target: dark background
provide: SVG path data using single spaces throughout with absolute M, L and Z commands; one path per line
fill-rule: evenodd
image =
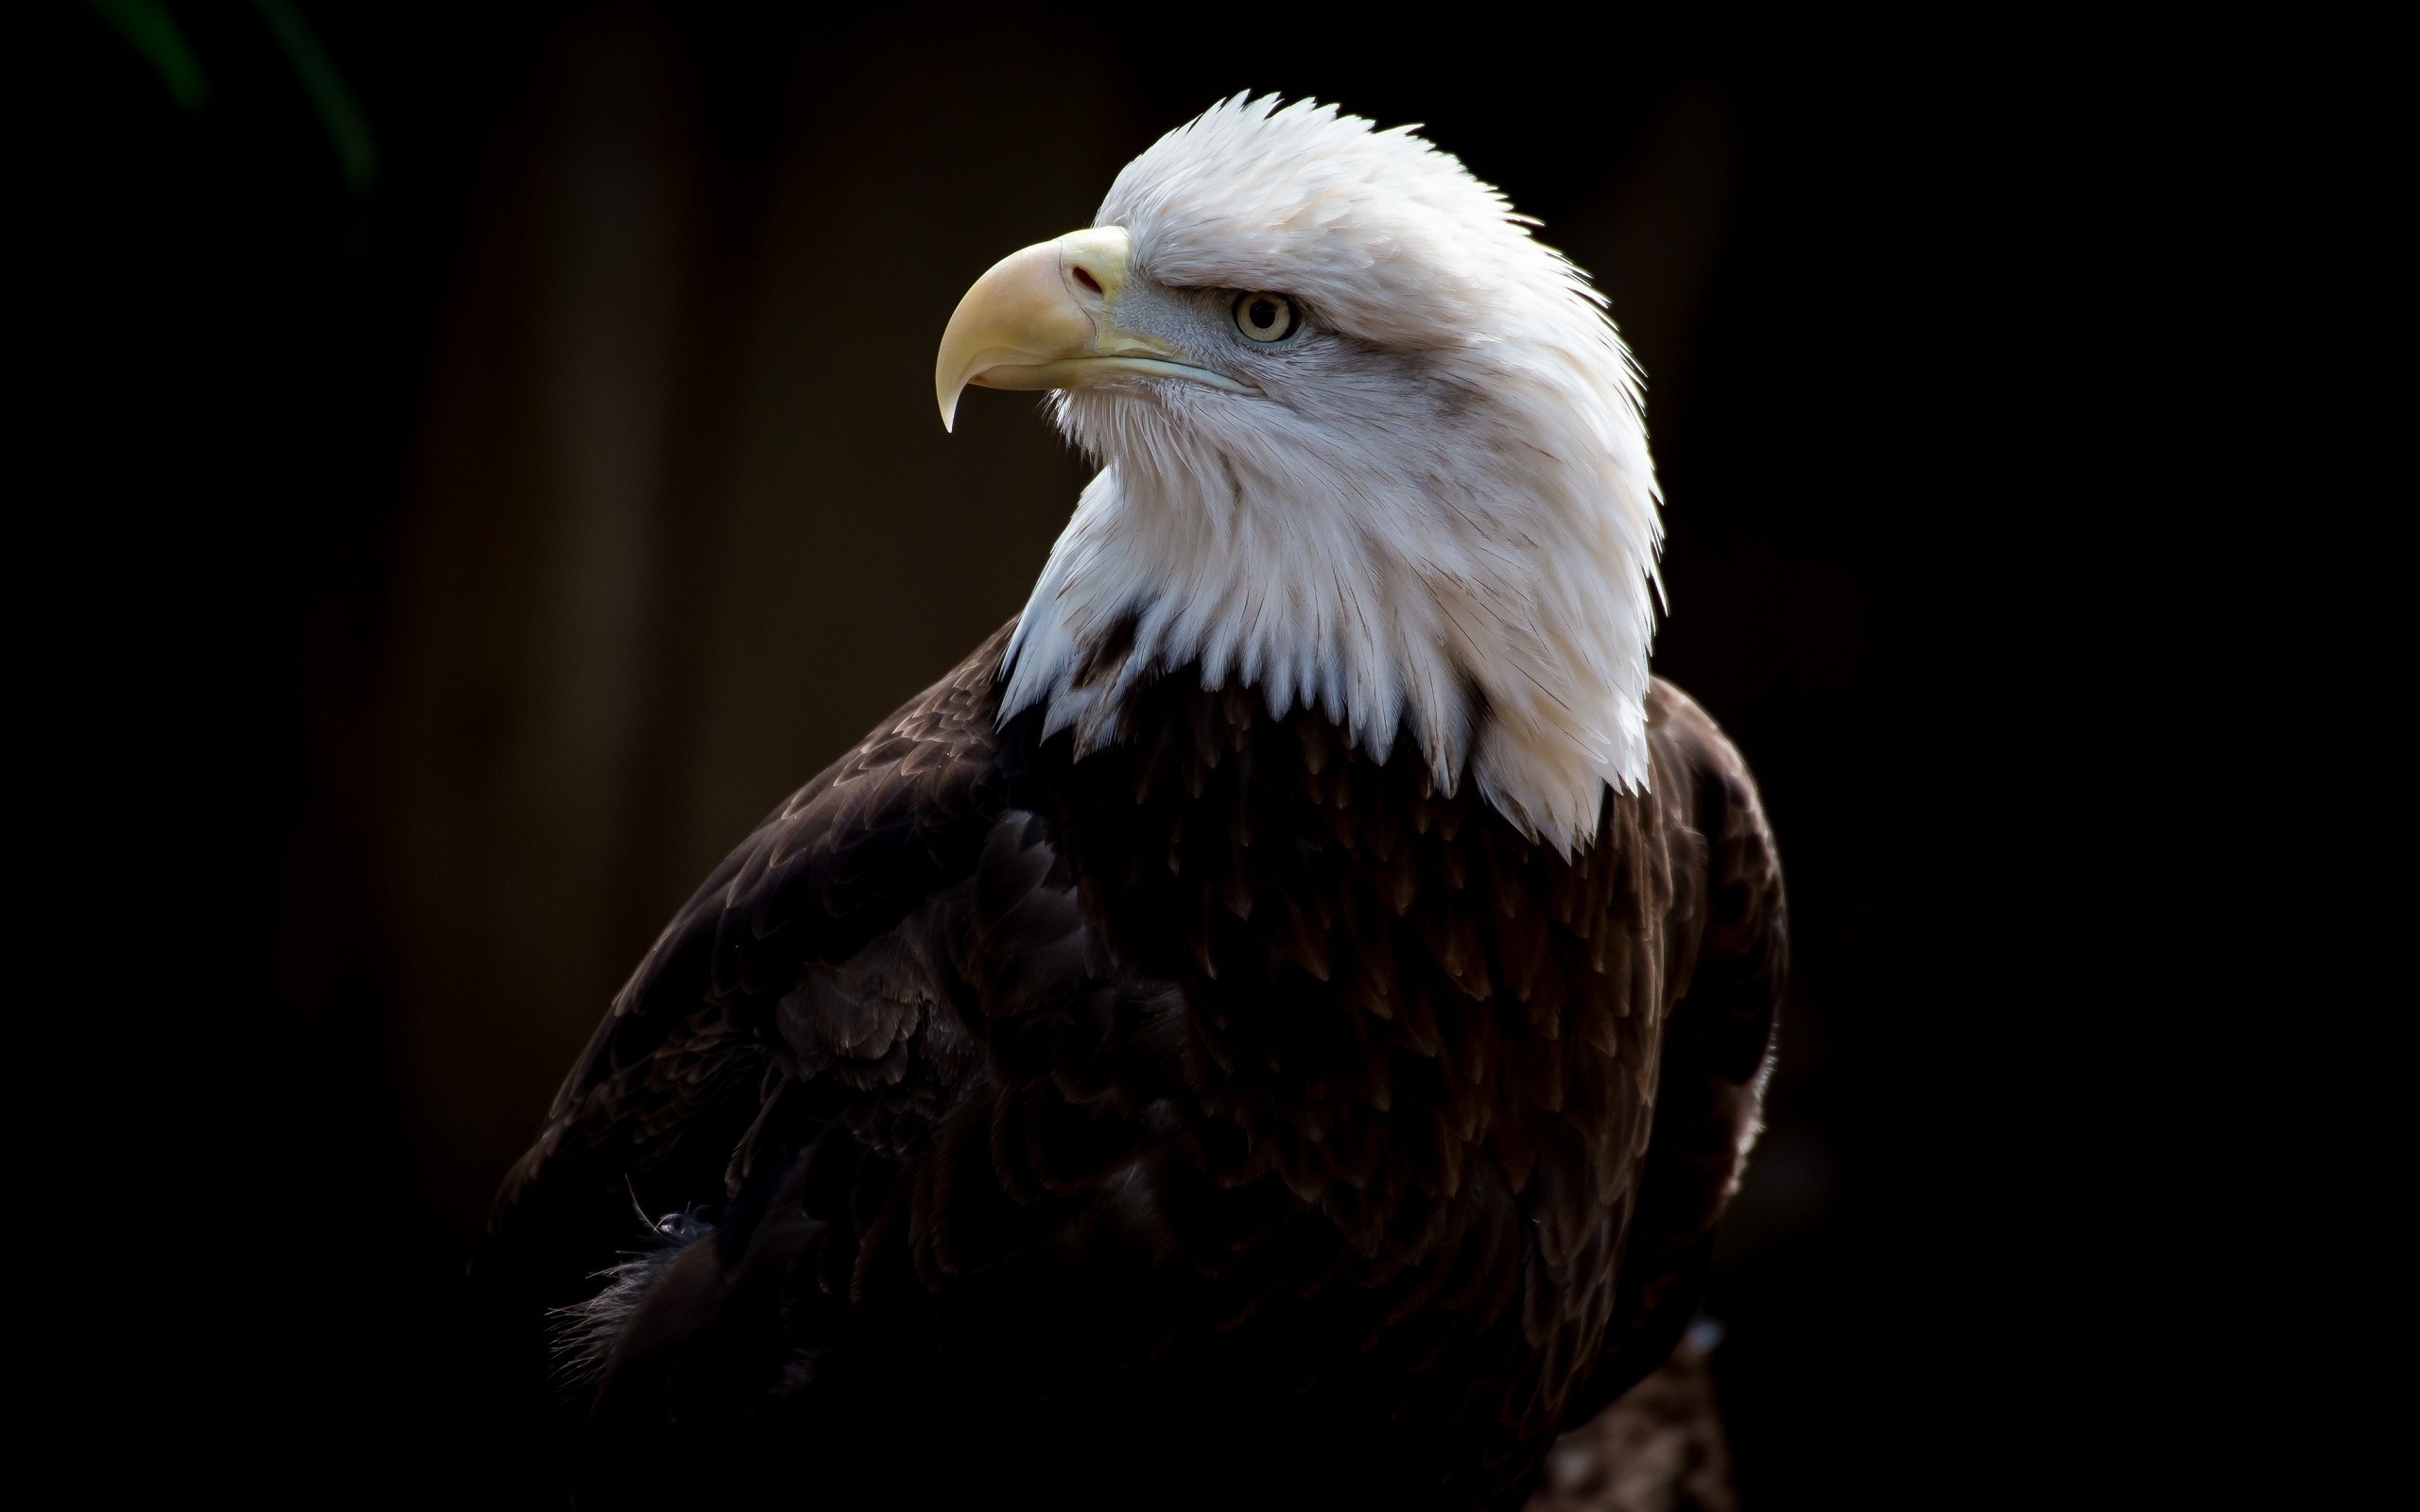
M 2110 629 L 2114 563 L 2177 505 L 2109 448 L 2132 419 L 2063 385 L 2078 366 L 2133 365 L 2143 322 L 2075 291 L 2139 275 L 2127 228 L 2165 193 L 2190 129 L 2116 129 L 2097 77 L 2014 22 L 1933 34 L 1819 16 L 1678 25 L 1675 9 L 1336 15 L 956 6 L 858 14 L 724 5 L 304 7 L 375 138 L 376 174 L 351 186 L 305 86 L 252 5 L 173 6 L 211 93 L 190 111 L 95 9 L 64 5 L 20 23 L 9 67 L 27 97 L 21 439 L 51 475 L 13 561 L 21 741 L 44 769 L 18 816 L 35 899 L 17 915 L 27 953 L 66 966 L 19 1008 L 54 1039 L 21 1167 L 46 1263 L 94 1290 L 27 1326 L 64 1329 L 51 1395 L 133 1429 L 94 1473 L 239 1485 L 264 1503 L 467 1500 L 478 1471 L 444 1411 L 453 1293 L 496 1180 L 653 930 L 752 821 L 1018 607 L 1086 473 L 1021 396 L 972 394 L 952 438 L 931 411 L 931 351 L 959 292 L 997 256 L 1085 222 L 1117 167 L 1156 135 L 1237 89 L 1315 94 L 1387 124 L 1419 121 L 1597 276 L 1644 366 L 1668 510 L 1670 610 L 1655 661 L 1730 729 L 1759 773 L 1789 868 L 1797 960 L 1765 1141 L 1728 1228 L 1709 1311 L 1728 1328 L 1716 1365 L 1748 1506 L 1981 1503 L 2145 1426 L 2138 1319 L 2189 1273 L 2130 1262 L 2175 1149 L 2104 1109 L 2136 1064 L 2118 1025 L 2166 1008 L 2108 949 L 2143 932 L 2141 854 L 2061 774 L 2141 746 L 2108 706 L 2161 683 L 2156 652 Z

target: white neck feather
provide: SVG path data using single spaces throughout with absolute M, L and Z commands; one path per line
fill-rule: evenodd
M 1293 426 L 1264 413 L 1248 429 L 1218 426 L 1225 407 L 1165 395 L 1068 394 L 1059 400 L 1061 424 L 1106 461 L 1050 555 L 1008 652 L 1003 718 L 1043 703 L 1049 732 L 1071 729 L 1080 756 L 1117 739 L 1128 697 L 1148 679 L 1198 660 L 1205 684 L 1253 686 L 1277 715 L 1315 706 L 1382 760 L 1399 737 L 1412 741 L 1448 791 L 1467 774 L 1512 823 L 1567 854 L 1594 836 L 1604 786 L 1642 787 L 1649 772 L 1643 727 L 1657 531 L 1653 478 L 1633 409 L 1628 447 L 1567 433 L 1512 449 L 1486 444 L 1505 420 L 1495 404 L 1451 404 L 1377 438 Z M 1132 625 L 1125 655 L 1104 667 L 1101 654 Z

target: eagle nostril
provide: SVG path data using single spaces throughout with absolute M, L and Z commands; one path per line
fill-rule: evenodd
M 1072 269 L 1073 277 L 1087 290 L 1097 295 L 1103 293 L 1102 286 L 1097 278 L 1088 270 L 1079 265 Z

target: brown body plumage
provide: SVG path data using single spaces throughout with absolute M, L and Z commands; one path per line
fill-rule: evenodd
M 1607 792 L 1597 835 L 1566 860 L 1467 792 L 1442 792 L 1413 752 L 1374 761 L 1316 711 L 1274 717 L 1251 689 L 1207 690 L 1178 667 L 1132 698 L 1116 742 L 1080 760 L 1031 713 L 997 724 L 1004 630 L 771 815 L 681 911 L 618 999 L 500 1196 L 484 1273 L 532 1343 L 553 1307 L 594 1364 L 571 1387 L 583 1504 L 723 1496 L 737 1480 L 787 1488 L 804 1506 L 955 1504 L 1027 1492 L 1078 1504 L 1516 1504 L 1555 1435 L 1661 1362 L 1692 1312 L 1717 1219 L 1753 1134 L 1786 950 L 1780 876 L 1755 792 L 1737 753 L 1693 702 L 1661 682 L 1648 699 L 1652 774 L 1643 792 Z M 691 1213 L 599 1303 L 595 1277 L 640 1241 L 632 1195 L 651 1213 Z

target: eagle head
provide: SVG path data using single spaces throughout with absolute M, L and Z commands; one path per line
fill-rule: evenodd
M 1660 542 L 1659 494 L 1640 412 L 1638 372 L 1594 287 L 1493 188 L 1407 128 L 1383 130 L 1328 106 L 1236 95 L 1160 139 L 1118 174 L 1092 227 L 1011 255 L 973 285 L 947 325 L 936 370 L 945 426 L 965 386 L 1051 390 L 1056 423 L 1099 466 L 1040 576 L 1006 658 L 1003 719 L 1042 705 L 1047 731 L 1071 730 L 1080 754 L 1117 739 L 1128 697 L 1148 680 L 1194 663 L 1207 686 L 1253 686 L 1277 716 L 1315 707 L 1380 759 L 1406 739 L 1450 790 L 1467 777 L 1515 826 L 1568 853 L 1594 835 L 1605 789 L 1646 782 L 1644 713 Z

